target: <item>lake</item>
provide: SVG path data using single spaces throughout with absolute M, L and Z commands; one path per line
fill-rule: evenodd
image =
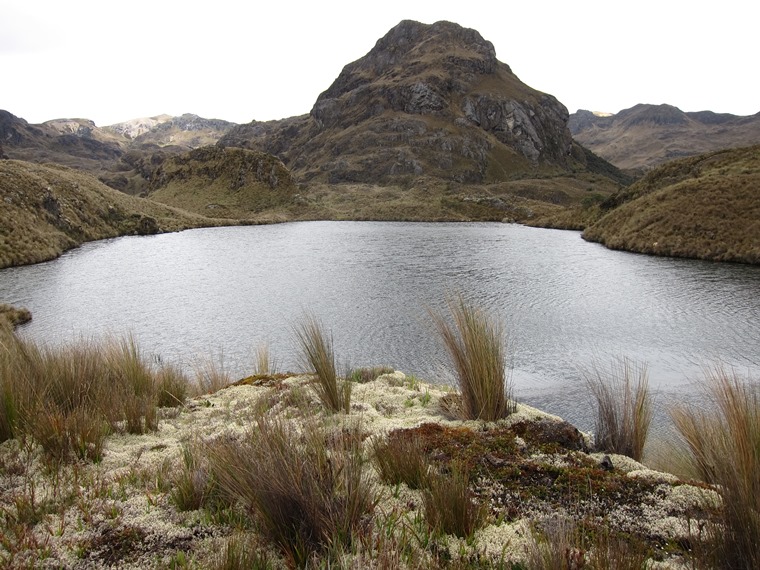
M 68 342 L 83 337 L 132 333 L 146 353 L 190 367 L 200 359 L 212 357 L 239 378 L 251 373 L 256 346 L 267 341 L 282 370 L 300 370 L 292 330 L 312 311 L 332 332 L 338 357 L 345 366 L 388 365 L 431 382 L 454 382 L 428 312 L 444 310 L 446 296 L 459 292 L 503 321 L 508 331 L 516 398 L 562 416 L 585 430 L 593 427 L 583 375 L 597 363 L 607 368 L 614 358 L 625 357 L 648 364 L 651 385 L 659 391 L 658 421 L 662 423 L 668 402 L 692 398 L 706 366 L 722 363 L 744 374 L 760 375 L 760 267 L 653 257 L 613 251 L 581 239 L 579 233 L 494 223 L 305 222 L 276 225 L 201 229 L 144 237 L 127 237 L 89 243 L 50 262 L 0 271 L 0 301 L 24 306 L 32 310 L 34 320 L 20 330 L 23 336 L 47 343 Z

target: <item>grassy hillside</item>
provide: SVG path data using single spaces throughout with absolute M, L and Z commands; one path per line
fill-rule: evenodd
M 244 149 L 207 146 L 165 160 L 153 175 L 149 196 L 152 200 L 177 207 L 203 215 L 212 215 L 220 218 L 249 219 L 266 211 L 270 212 L 280 210 L 293 203 L 299 189 L 290 173 L 280 160 L 269 154 Z
M 650 254 L 750 263 L 760 263 L 760 145 L 745 148 L 720 151 L 667 163 L 651 172 L 641 180 L 602 204 L 602 209 L 610 210 L 584 231 L 583 238 L 599 242 L 613 249 L 620 249 Z
M 212 225 L 218 222 L 146 200 L 125 195 L 104 185 L 88 174 L 58 165 L 42 165 L 14 160 L 0 160 L 0 268 L 15 265 L 30 264 L 55 258 L 66 250 L 85 242 L 123 235 L 145 235 L 196 227 Z

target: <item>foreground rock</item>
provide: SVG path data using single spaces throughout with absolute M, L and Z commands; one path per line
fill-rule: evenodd
M 4 518 L 5 539 L 0 545 L 0 558 L 11 567 L 23 567 L 44 559 L 46 566 L 60 568 L 145 568 L 174 566 L 192 560 L 197 567 L 213 567 L 229 538 L 240 533 L 233 521 L 222 523 L 202 511 L 179 512 L 170 498 L 185 465 L 182 452 L 193 442 L 240 438 L 252 427 L 252 418 L 263 412 L 295 426 L 311 417 L 338 434 L 348 426 L 357 426 L 364 433 L 366 453 L 372 440 L 403 432 L 416 439 L 434 468 L 446 471 L 455 463 L 469 465 L 474 498 L 487 509 L 486 524 L 467 541 L 449 535 L 434 539 L 432 544 L 414 543 L 416 561 L 428 568 L 445 560 L 466 565 L 477 560 L 481 565 L 524 560 L 537 523 L 560 516 L 601 523 L 613 531 L 647 542 L 658 565 L 676 563 L 681 552 L 672 545 L 687 544 L 692 531 L 708 519 L 710 510 L 719 503 L 716 492 L 684 483 L 667 474 L 654 472 L 627 458 L 611 455 L 612 471 L 602 468 L 603 455 L 587 453 L 589 438 L 559 418 L 521 404 L 509 418 L 493 424 L 455 420 L 448 412 L 456 398 L 448 389 L 423 383 L 397 372 L 354 387 L 350 414 L 325 414 L 306 376 L 255 377 L 210 395 L 194 399 L 180 409 L 165 409 L 157 434 L 109 437 L 102 463 L 49 468 L 34 445 L 8 441 L 0 445 L 0 516 Z M 368 462 L 366 466 L 383 497 L 374 514 L 376 533 L 385 528 L 412 529 L 424 521 L 421 493 L 404 485 L 384 486 Z M 375 566 L 374 558 L 381 554 L 364 551 L 346 555 L 345 565 Z M 272 564 L 281 566 L 273 550 Z

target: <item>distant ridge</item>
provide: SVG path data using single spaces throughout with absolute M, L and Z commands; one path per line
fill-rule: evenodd
M 8 158 L 40 163 L 57 163 L 91 173 L 113 188 L 132 194 L 139 194 L 146 191 L 151 173 L 164 158 L 204 146 L 212 145 L 235 124 L 226 121 L 203 118 L 193 114 L 185 114 L 179 117 L 164 115 L 136 119 L 100 128 L 90 119 L 54 119 L 37 125 L 31 124 L 7 111 L 0 110 L 0 145 Z
M 601 204 L 602 217 L 587 227 L 582 235 L 586 239 L 599 242 L 611 248 L 656 255 L 685 257 L 760 264 L 760 145 L 717 151 L 669 162 L 653 169 L 639 181 L 609 198 Z
M 671 160 L 717 150 L 760 143 L 760 113 L 746 117 L 708 111 L 684 112 L 676 107 L 664 104 L 660 105 L 641 104 L 608 116 L 580 109 L 569 117 L 569 127 L 574 139 L 622 169 L 647 169 Z

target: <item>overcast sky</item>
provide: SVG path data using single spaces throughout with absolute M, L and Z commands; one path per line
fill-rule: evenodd
M 134 0 L 123 2 L 79 0 L 0 0 L 0 107 L 34 124 L 56 118 L 87 117 L 100 126 L 140 117 L 189 113 L 241 123 L 307 114 L 319 94 L 332 84 L 344 65 L 364 56 L 387 31 L 405 18 L 430 23 L 445 19 L 476 30 L 495 45 L 497 57 L 531 87 L 556 96 L 572 113 L 579 108 L 613 113 L 640 103 L 668 103 L 687 111 L 709 110 L 744 115 L 760 113 L 760 77 L 758 73 L 760 3 L 756 0 L 725 0 L 710 3 L 675 0 L 545 0 L 496 2 L 384 0 L 372 3 L 326 0 L 319 2 L 215 0 L 204 1 Z

